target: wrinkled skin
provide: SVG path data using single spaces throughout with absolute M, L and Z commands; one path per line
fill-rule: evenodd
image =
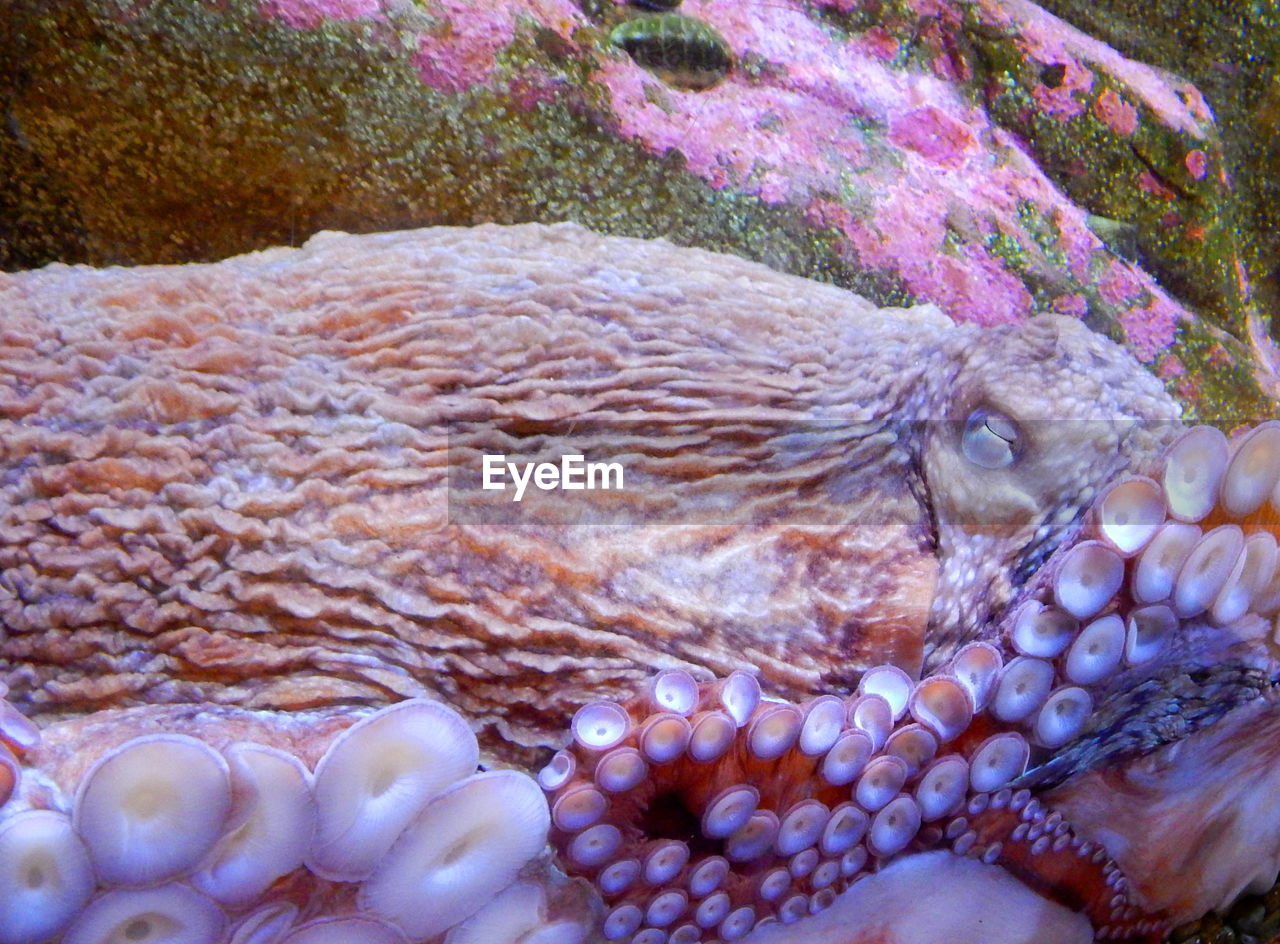
M 313 765 L 326 737 L 373 706 L 429 694 L 468 717 L 489 757 L 529 765 L 559 744 L 576 706 L 640 690 L 654 668 L 685 667 L 702 677 L 748 667 L 776 697 L 852 692 L 863 669 L 891 663 L 916 676 L 945 665 L 963 643 L 1006 633 L 1005 606 L 1052 576 L 1052 553 L 1105 484 L 1126 468 L 1148 469 L 1176 431 L 1177 408 L 1127 355 L 1068 318 L 986 330 L 954 325 L 930 310 L 876 310 L 855 297 L 723 256 L 592 235 L 569 226 L 319 237 L 301 251 L 279 250 L 211 266 L 114 273 L 53 269 L 0 281 L 0 451 L 0 651 L 13 705 L 48 728 L 49 747 L 23 758 L 69 791 L 97 753 L 162 723 L 225 744 L 242 728 Z M 565 447 L 625 464 L 629 487 L 620 493 L 531 492 L 520 507 L 447 476 L 477 472 L 479 451 L 555 458 Z M 1099 832 L 1134 814 L 1115 805 L 1133 764 L 1095 772 L 1098 761 L 1069 755 L 1037 784 Z M 1177 735 L 1148 744 L 1150 766 L 1176 768 Z M 1210 646 L 1175 653 L 1169 672 L 1217 658 Z M 1179 915 L 1216 904 L 1225 888 L 1174 909 Z M 179 717 L 164 705 L 210 709 Z
M 1070 519 L 1135 448 L 1150 449 L 1177 411 L 1127 357 L 1067 318 L 984 332 L 929 313 L 878 311 L 849 296 L 722 256 L 676 252 L 659 244 L 591 239 L 582 230 L 523 227 L 317 240 L 307 251 L 251 256 L 209 269 L 142 271 L 96 290 L 96 276 L 53 270 L 12 280 L 0 298 L 5 314 L 3 620 L 14 700 L 38 719 L 136 703 L 201 701 L 290 709 L 437 693 L 491 732 L 487 747 L 552 745 L 574 705 L 639 682 L 656 666 L 683 665 L 717 672 L 755 665 L 777 694 L 849 690 L 861 668 L 888 661 L 918 673 L 925 657 L 985 625 L 1038 552 L 1037 526 Z M 447 521 L 445 446 L 473 435 L 507 452 L 574 429 L 593 459 L 630 449 L 622 510 L 631 522 L 704 520 L 706 527 L 554 527 L 584 507 L 575 493 L 549 493 L 521 532 Z M 1005 414 L 1020 426 L 1019 462 L 997 471 L 973 466 L 960 447 L 964 423 L 978 408 Z M 123 673 L 120 652 L 136 647 L 153 657 Z M 716 492 L 676 484 L 708 481 L 714 470 Z

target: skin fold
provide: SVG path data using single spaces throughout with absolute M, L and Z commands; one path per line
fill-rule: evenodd
M 200 701 L 287 710 L 436 693 L 496 735 L 486 744 L 549 745 L 573 707 L 670 665 L 725 671 L 756 665 L 778 695 L 849 689 L 861 668 L 887 661 L 917 673 L 929 653 L 975 631 L 1008 599 L 1017 567 L 1037 554 L 1036 528 L 1072 516 L 1133 450 L 1160 436 L 1177 410 L 1127 356 L 1067 318 L 990 331 L 954 325 L 927 309 L 878 311 L 859 299 L 733 259 L 636 241 L 599 239 L 572 227 L 515 227 L 349 239 L 321 236 L 303 253 L 267 252 L 212 267 L 141 270 L 108 285 L 89 271 L 50 270 L 9 279 L 5 294 L 3 617 L 14 701 L 37 719 L 135 703 Z M 565 529 L 584 506 L 575 493 L 549 493 L 513 532 L 467 518 L 446 490 L 450 444 L 511 451 L 565 443 L 628 454 L 633 486 L 597 514 L 624 514 L 623 524 Z M 1005 412 L 1023 424 L 1018 467 L 999 471 L 972 466 L 957 446 L 964 422 L 979 408 Z M 1154 422 L 1125 429 L 1126 415 Z

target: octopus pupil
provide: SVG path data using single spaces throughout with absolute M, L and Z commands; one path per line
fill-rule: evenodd
M 677 793 L 669 792 L 655 796 L 637 824 L 640 832 L 651 838 L 676 839 L 690 843 L 691 849 L 698 843 L 703 842 L 700 826 L 700 819 L 691 812 Z
M 134 941 L 142 941 L 150 936 L 150 922 L 144 917 L 139 917 L 130 922 L 124 929 L 124 936 L 127 940 Z

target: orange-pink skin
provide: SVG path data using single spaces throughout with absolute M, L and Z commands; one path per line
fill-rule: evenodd
M 318 238 L 302 250 L 279 250 L 208 266 L 109 271 L 58 268 L 0 278 L 4 496 L 0 540 L 8 695 L 46 725 L 46 744 L 23 755 L 50 778 L 25 782 L 23 800 L 36 806 L 50 783 L 68 795 L 101 751 L 156 728 L 199 734 L 219 746 L 244 738 L 283 747 L 312 767 L 328 739 L 374 705 L 430 693 L 466 711 L 494 757 L 530 761 L 561 737 L 573 705 L 641 687 L 654 665 L 761 669 L 771 692 L 847 691 L 856 668 L 893 660 L 917 672 L 996 620 L 1013 593 L 1008 574 L 1043 519 L 1080 503 L 1126 466 L 1148 471 L 1177 411 L 1136 363 L 1068 318 L 979 332 L 927 311 L 881 311 L 849 295 L 726 257 L 635 241 L 601 239 L 575 227 L 527 227 Z M 561 420 L 675 418 L 732 425 L 738 449 L 761 416 L 810 419 L 815 407 L 850 431 L 891 418 L 925 420 L 901 446 L 915 455 L 928 515 L 896 467 L 854 432 L 792 488 L 767 428 L 741 471 L 744 500 L 721 522 L 690 503 L 676 533 L 639 525 L 590 535 L 556 525 L 467 525 L 440 492 L 449 431 L 554 429 Z M 1131 763 L 1080 775 L 1049 794 L 1078 827 L 1103 838 L 1150 906 L 1182 919 L 1251 883 L 1250 863 L 1218 858 L 1180 898 L 1162 890 L 1160 860 L 1208 848 L 1220 818 L 1196 819 L 1193 784 L 1207 755 L 1227 787 L 1270 782 L 1275 765 L 1266 751 L 1240 751 L 1241 733 L 1274 727 L 1264 704 L 1261 729 L 1246 714 Z M 1015 471 L 971 473 L 952 431 L 978 406 L 1010 411 L 1033 439 Z M 668 483 L 704 472 L 695 454 L 657 448 L 647 472 Z M 1067 441 L 1073 423 L 1055 423 L 1075 410 L 1097 419 L 1086 444 Z M 636 497 L 640 515 L 670 514 L 666 490 Z M 570 521 L 578 505 L 543 497 L 538 512 Z M 1140 419 L 1131 443 L 1107 425 L 1117 413 Z M 1169 836 L 1152 852 L 1143 843 L 1154 816 Z M 848 516 L 871 507 L 883 524 L 848 527 Z M 853 481 L 843 480 L 847 453 L 865 459 Z M 1226 797 L 1226 810 L 1245 809 L 1253 791 Z M 1013 494 L 1035 494 L 1031 508 L 1000 503 Z M 808 487 L 816 471 L 842 498 Z M 733 448 L 713 470 L 738 469 Z
M 1042 519 L 1106 479 L 1138 445 L 1108 425 L 1114 410 L 1172 419 L 1177 409 L 1127 356 L 1065 318 L 980 335 L 928 311 L 882 313 L 858 298 L 728 257 L 532 226 L 318 239 L 301 253 L 281 250 L 206 267 L 141 269 L 117 277 L 66 269 L 3 277 L 4 357 L 14 367 L 0 401 L 8 461 L 19 475 L 4 491 L 0 565 L 19 592 L 0 601 L 14 671 L 11 698 L 44 718 L 133 703 L 199 701 L 289 710 L 435 694 L 473 718 L 490 748 L 531 752 L 555 741 L 576 704 L 642 683 L 654 665 L 759 669 L 778 694 L 848 689 L 862 667 L 889 661 L 913 671 L 987 621 L 1011 591 L 1009 573 Z M 510 424 L 589 430 L 660 415 L 760 441 L 735 477 L 714 460 L 628 456 L 647 486 L 602 509 L 660 524 L 702 522 L 702 529 L 620 526 L 574 530 L 582 505 L 539 492 L 536 523 L 516 532 L 457 519 L 465 507 L 445 491 L 451 436 L 490 437 Z M 1026 418 L 1031 438 L 1062 428 L 1085 441 L 1047 441 L 1010 481 L 1011 506 L 984 493 L 1003 473 L 973 475 L 949 431 L 983 402 Z M 913 484 L 909 460 L 861 431 L 915 418 L 908 442 L 926 482 Z M 792 434 L 816 420 L 848 433 L 803 462 Z M 1046 357 L 1090 362 L 1090 372 L 1038 369 L 1033 392 L 1012 365 Z M 1034 422 L 1069 415 L 1098 416 L 1116 451 L 1094 450 L 1091 426 Z M 710 476 L 741 491 L 728 503 L 676 485 Z M 931 529 L 953 518 L 1006 534 L 998 545 L 962 526 L 935 537 Z M 502 264 L 536 273 L 526 296 L 505 287 Z M 134 667 L 121 651 L 141 646 L 154 654 Z M 84 676 L 62 669 L 85 658 L 96 670 Z

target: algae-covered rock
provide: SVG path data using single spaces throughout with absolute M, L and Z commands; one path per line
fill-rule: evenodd
M 13 211 L 0 229 L 0 261 L 13 268 L 60 260 L 128 263 L 209 260 L 272 244 L 296 244 L 324 227 L 359 232 L 431 224 L 574 219 L 606 233 L 653 236 L 730 252 L 851 288 L 884 305 L 929 300 L 957 319 L 989 324 L 1019 320 L 1038 308 L 1073 314 L 1121 340 L 1175 384 L 1196 377 L 1188 402 L 1203 416 L 1266 412 L 1264 359 L 1237 341 L 1246 306 L 1239 260 L 1223 211 L 1228 199 L 1215 129 L 1194 88 L 1116 54 L 1022 0 L 687 0 L 674 11 L 644 12 L 602 0 L 264 0 L 194 4 L 180 0 L 0 0 L 0 75 L 7 86 L 8 120 L 0 144 L 0 169 L 18 168 L 0 197 Z M 657 51 L 643 44 L 660 29 L 677 38 Z
M 1038 161 L 1078 202 L 1103 218 L 1122 221 L 1134 229 L 1138 259 L 1168 287 L 1200 308 L 1228 321 L 1240 319 L 1248 290 L 1238 266 L 1239 250 L 1234 220 L 1229 216 L 1230 192 L 1219 134 L 1200 92 L 1187 81 L 1126 59 L 1106 45 L 1077 33 L 1036 7 L 987 1 L 974 9 L 968 33 L 985 76 L 984 96 L 994 120 L 1024 136 Z
M 1043 6 L 1123 53 L 1174 71 L 1196 84 L 1215 114 L 1236 193 L 1242 250 L 1256 290 L 1273 311 L 1280 296 L 1280 6 L 1271 0 L 1042 0 Z

